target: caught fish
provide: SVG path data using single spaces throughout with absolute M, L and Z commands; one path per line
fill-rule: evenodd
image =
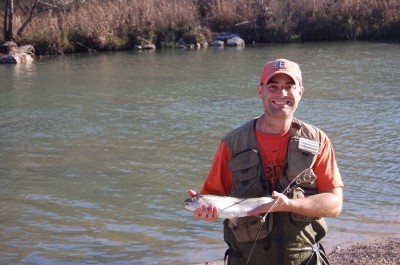
M 185 208 L 191 211 L 195 211 L 198 207 L 199 208 L 203 205 L 214 205 L 218 210 L 218 217 L 225 219 L 235 219 L 239 217 L 245 217 L 249 211 L 254 209 L 264 204 L 274 201 L 274 199 L 270 197 L 248 198 L 238 198 L 226 196 L 204 195 L 198 195 L 194 197 L 186 199 L 184 202 Z

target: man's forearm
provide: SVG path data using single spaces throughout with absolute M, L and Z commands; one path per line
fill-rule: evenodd
M 288 200 L 288 203 L 281 208 L 281 210 L 312 217 L 335 217 L 339 215 L 342 209 L 342 188 L 335 188 L 335 189 L 322 193 L 303 198 L 293 199 Z

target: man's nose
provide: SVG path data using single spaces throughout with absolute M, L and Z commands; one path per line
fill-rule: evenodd
M 278 89 L 278 94 L 280 94 L 285 97 L 288 95 L 288 91 L 284 88 L 280 88 L 282 89 Z

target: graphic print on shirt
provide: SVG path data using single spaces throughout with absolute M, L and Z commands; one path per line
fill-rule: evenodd
M 269 160 L 265 161 L 264 165 L 264 169 L 265 175 L 267 179 L 269 184 L 272 188 L 272 190 L 275 190 L 275 184 L 281 175 L 283 167 L 284 161 L 285 160 L 274 159 L 276 160 Z

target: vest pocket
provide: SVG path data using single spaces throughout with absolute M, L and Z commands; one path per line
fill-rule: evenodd
M 290 139 L 287 157 L 288 161 L 288 167 L 286 173 L 289 178 L 293 178 L 297 176 L 303 170 L 307 168 L 312 168 L 317 156 L 319 148 L 319 142 L 307 139 L 305 138 L 293 137 Z M 304 142 L 308 143 L 313 147 L 308 147 Z
M 272 228 L 272 221 L 271 214 L 268 214 L 264 224 L 261 222 L 262 218 L 255 216 L 245 217 L 239 218 L 236 220 L 229 220 L 228 225 L 232 232 L 235 238 L 238 243 L 242 243 L 259 240 L 267 237 L 270 232 Z
M 261 183 L 260 169 L 261 163 L 259 155 L 257 150 L 253 149 L 241 153 L 236 156 L 229 161 L 229 168 L 232 173 L 233 179 L 234 181 L 232 189 L 232 195 L 236 196 L 240 195 L 242 197 L 257 196 L 264 191 L 263 190 Z
M 293 221 L 310 222 L 312 222 L 320 218 L 315 217 L 311 217 L 303 215 L 292 213 L 290 213 L 290 216 Z M 306 194 L 306 191 L 304 190 L 300 187 L 296 187 L 293 191 L 293 199 L 302 198 L 303 198 L 312 194 Z M 317 193 L 314 190 L 313 194 Z

